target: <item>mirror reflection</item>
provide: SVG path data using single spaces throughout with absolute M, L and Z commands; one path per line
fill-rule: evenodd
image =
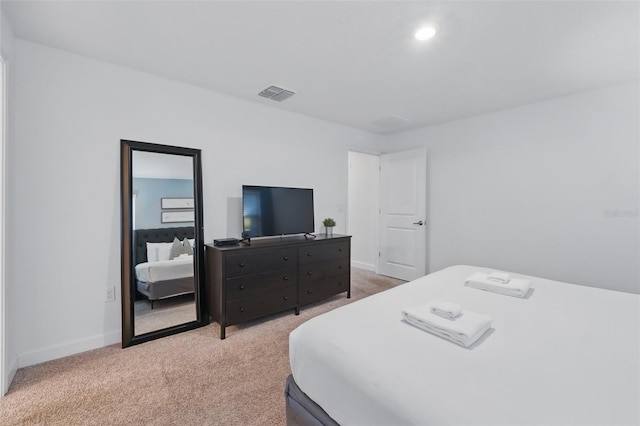
M 134 335 L 136 336 L 197 320 L 195 296 L 196 282 L 194 278 L 194 256 L 197 252 L 195 245 L 194 186 L 193 158 L 189 156 L 143 151 L 133 151 L 131 161 L 132 177 L 131 198 L 133 258 L 132 262 L 135 291 L 133 315 Z

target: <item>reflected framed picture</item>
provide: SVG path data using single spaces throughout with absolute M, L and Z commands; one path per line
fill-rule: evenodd
M 166 223 L 189 222 L 194 222 L 195 218 L 194 210 L 177 210 L 173 211 L 161 211 L 161 223 Z
M 192 209 L 195 207 L 193 198 L 161 198 L 161 209 Z

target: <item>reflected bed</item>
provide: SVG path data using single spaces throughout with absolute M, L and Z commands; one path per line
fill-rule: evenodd
M 152 308 L 154 300 L 177 296 L 183 294 L 194 293 L 193 256 L 178 258 L 171 260 L 161 260 L 149 259 L 147 243 L 171 243 L 176 237 L 181 241 L 185 239 L 192 240 L 194 236 L 194 226 L 188 227 L 177 227 L 135 230 L 133 235 L 134 251 L 134 260 L 137 291 L 151 302 Z

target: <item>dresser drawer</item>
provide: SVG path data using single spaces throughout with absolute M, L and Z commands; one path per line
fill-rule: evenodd
M 242 276 L 225 280 L 226 299 L 229 301 L 250 297 L 270 292 L 275 290 L 297 285 L 297 268 L 289 268 L 291 269 L 280 270 L 276 272 L 271 272 Z
M 350 275 L 347 274 L 337 276 L 311 282 L 300 282 L 299 301 L 300 305 L 308 304 L 325 298 L 332 295 L 341 293 L 348 290 L 350 285 Z
M 298 279 L 300 283 L 317 280 L 349 273 L 350 259 L 345 257 L 327 261 L 305 264 L 300 266 Z
M 305 264 L 323 261 L 338 258 L 349 258 L 349 241 L 338 242 L 325 244 L 310 245 L 299 249 L 299 264 Z
M 226 311 L 227 325 L 237 324 L 249 320 L 288 309 L 295 308 L 297 303 L 296 297 L 297 287 L 294 286 L 253 297 L 227 302 L 226 307 Z
M 297 250 L 294 248 L 282 248 L 284 249 L 264 250 L 257 250 L 249 252 L 227 255 L 225 261 L 226 277 L 234 277 L 290 268 L 295 268 L 297 264 Z

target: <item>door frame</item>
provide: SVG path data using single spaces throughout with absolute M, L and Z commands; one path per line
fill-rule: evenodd
M 6 306 L 5 259 L 5 244 L 6 216 L 5 212 L 6 206 L 6 146 L 7 124 L 8 113 L 7 112 L 8 100 L 7 85 L 7 71 L 6 62 L 0 52 L 0 118 L 0 213 L 0 388 L 1 392 L 0 395 L 4 395 L 8 390 L 10 382 L 7 364 L 6 326 L 8 322 L 6 316 Z
M 374 239 L 375 243 L 374 251 L 378 254 L 375 257 L 375 266 L 373 272 L 380 275 L 380 264 L 381 248 L 380 243 L 381 221 L 380 217 L 381 211 L 381 197 L 382 183 L 380 178 L 381 170 L 381 159 L 383 155 L 420 150 L 424 150 L 425 154 L 426 181 L 425 186 L 425 227 L 426 231 L 425 240 L 425 273 L 428 273 L 430 269 L 429 248 L 430 219 L 429 208 L 430 191 L 429 184 L 429 155 L 426 147 L 420 147 L 412 149 L 387 153 L 375 153 L 363 151 L 351 150 L 348 151 L 347 165 L 348 169 L 347 174 L 348 178 L 348 196 L 353 183 L 351 180 L 350 160 L 349 153 L 353 153 L 374 156 L 378 158 L 378 165 L 375 178 L 377 182 L 376 190 L 378 191 L 377 198 L 376 212 L 374 213 L 376 217 L 375 235 Z M 346 232 L 351 235 L 353 228 L 349 219 L 352 207 L 352 200 L 349 195 L 347 201 L 347 211 Z M 358 264 L 352 264 L 353 267 L 362 267 Z

